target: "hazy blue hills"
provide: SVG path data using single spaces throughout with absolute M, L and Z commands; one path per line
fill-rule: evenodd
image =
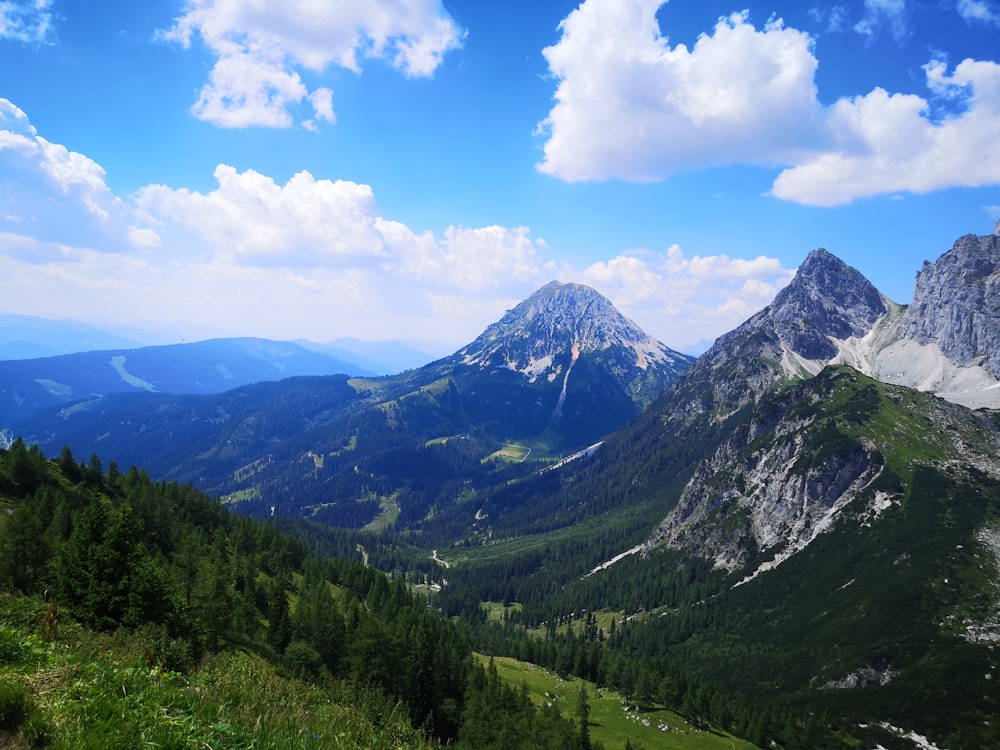
M 76 321 L 68 320 L 54 320 L 30 316 L 6 314 L 0 316 L 0 360 L 27 359 L 103 349 L 118 349 L 133 348 L 141 345 L 138 341 L 101 330 Z
M 0 426 L 6 427 L 41 408 L 58 406 L 118 393 L 210 394 L 217 393 L 250 383 L 275 380 L 300 375 L 324 375 L 336 373 L 367 376 L 372 373 L 356 364 L 326 354 L 308 350 L 298 344 L 251 338 L 234 338 L 162 346 L 94 351 L 32 359 L 0 361 Z

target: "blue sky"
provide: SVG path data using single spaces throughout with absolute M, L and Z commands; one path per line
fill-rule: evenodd
M 467 342 L 514 304 L 551 279 L 591 284 L 655 337 L 685 350 L 729 330 L 769 301 L 811 249 L 823 246 L 863 272 L 892 300 L 908 303 L 921 262 L 937 258 L 963 233 L 991 233 L 1000 209 L 1000 0 L 866 0 L 839 3 L 618 0 L 484 2 L 480 0 L 104 0 L 0 0 L 0 312 L 75 319 L 164 341 L 233 334 L 326 341 L 340 336 L 433 341 L 443 352 Z

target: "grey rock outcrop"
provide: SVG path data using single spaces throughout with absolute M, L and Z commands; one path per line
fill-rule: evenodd
M 864 336 L 888 310 L 881 293 L 859 272 L 822 248 L 811 252 L 800 267 L 794 280 L 778 294 L 770 308 L 770 320 L 780 340 L 798 355 L 811 360 L 830 360 L 838 353 L 838 346 L 830 339 L 844 339 Z
M 823 248 L 810 252 L 791 282 L 777 294 L 773 302 L 734 330 L 720 337 L 674 388 L 686 403 L 684 410 L 690 418 L 707 412 L 723 416 L 753 402 L 778 381 L 787 378 L 795 379 L 814 375 L 839 353 L 839 340 L 865 336 L 887 312 L 889 303 L 863 275 Z
M 933 263 L 926 262 L 917 276 L 913 302 L 908 309 L 901 336 L 926 344 L 935 343 L 950 361 L 960 367 L 981 366 L 996 378 L 1000 378 L 1000 233 L 1000 221 L 992 236 L 967 235 L 957 240 L 952 249 Z

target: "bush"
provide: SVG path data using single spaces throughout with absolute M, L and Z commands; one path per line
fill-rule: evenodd
M 5 627 L 0 627 L 0 665 L 7 665 L 16 664 L 24 660 L 26 656 L 26 649 L 22 635 L 13 629 Z
M 32 710 L 32 697 L 28 688 L 23 681 L 12 677 L 4 676 L 0 678 L 0 729 L 17 730 L 25 722 Z

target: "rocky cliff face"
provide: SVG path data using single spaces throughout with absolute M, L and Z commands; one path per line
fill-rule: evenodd
M 808 360 L 831 360 L 840 350 L 835 341 L 864 336 L 887 311 L 886 301 L 874 286 L 859 272 L 822 248 L 810 253 L 799 269 L 795 279 L 777 295 L 770 308 L 769 321 L 782 344 L 792 352 Z
M 884 455 L 900 445 L 907 451 L 933 438 L 934 447 L 923 456 L 975 464 L 979 470 L 994 474 L 989 456 L 999 450 L 994 434 L 985 453 L 968 440 L 956 449 L 965 409 L 892 389 L 891 383 L 934 393 L 962 406 L 1000 406 L 1000 233 L 988 237 L 966 236 L 936 262 L 926 264 L 918 276 L 914 302 L 908 309 L 885 298 L 857 271 L 822 249 L 811 252 L 791 283 L 777 295 L 771 305 L 719 340 L 671 390 L 658 406 L 664 428 L 689 441 L 714 422 L 722 437 L 716 451 L 698 465 L 674 507 L 647 541 L 647 549 L 661 544 L 694 551 L 732 572 L 752 562 L 761 571 L 798 552 L 849 511 L 859 523 L 876 516 L 896 501 L 877 487 L 884 468 Z M 875 378 L 868 386 L 851 386 L 849 400 L 837 402 L 838 383 L 865 380 Z M 923 421 L 910 423 L 909 415 L 885 403 L 908 399 Z M 908 425 L 888 435 L 885 424 Z M 829 366 L 847 364 L 854 370 L 830 370 Z
M 992 235 L 984 236 L 967 235 L 957 240 L 952 249 L 933 263 L 926 263 L 917 275 L 913 301 L 908 310 L 901 334 L 922 344 L 936 344 L 950 361 L 960 367 L 981 366 L 995 378 L 1000 378 L 1000 221 L 997 227 Z
M 775 297 L 774 301 L 735 330 L 719 338 L 676 389 L 691 391 L 686 408 L 689 412 L 725 415 L 754 401 L 780 380 L 812 377 L 828 364 L 846 364 L 882 381 L 932 392 L 952 402 L 971 407 L 1000 408 L 1000 223 L 992 236 L 964 236 L 934 263 L 926 263 L 918 275 L 913 302 L 908 308 L 885 298 L 864 276 L 823 249 L 811 251 L 792 282 Z
M 749 577 L 782 564 L 844 518 L 859 526 L 868 525 L 901 501 L 908 475 L 916 465 L 968 466 L 993 477 L 1000 476 L 994 457 L 1000 454 L 1000 433 L 993 421 L 931 396 L 875 381 L 849 368 L 828 368 L 816 377 L 767 395 L 744 420 L 735 420 L 713 455 L 699 464 L 674 507 L 644 544 L 647 550 L 663 544 L 714 560 L 715 566 L 732 572 L 742 569 Z
M 824 249 L 818 249 L 810 253 L 789 285 L 779 292 L 772 304 L 732 331 L 720 337 L 674 388 L 688 417 L 707 412 L 720 418 L 756 400 L 780 380 L 813 376 L 838 355 L 843 340 L 866 335 L 892 306 L 863 275 Z

